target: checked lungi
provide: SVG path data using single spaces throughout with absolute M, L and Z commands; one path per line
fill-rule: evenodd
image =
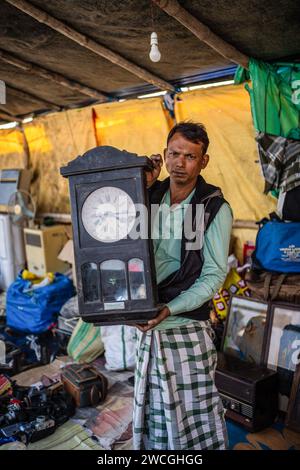
M 213 332 L 208 322 L 193 321 L 188 325 L 162 331 L 150 330 L 145 333 L 138 332 L 133 421 L 133 443 L 134 449 L 162 450 L 207 449 L 225 449 L 227 445 L 227 435 L 225 423 L 223 406 L 214 382 L 214 374 L 216 365 L 217 355 L 212 339 Z

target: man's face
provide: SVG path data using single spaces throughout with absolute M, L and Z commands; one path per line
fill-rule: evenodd
M 167 170 L 170 175 L 170 180 L 180 185 L 186 185 L 192 183 L 196 183 L 197 178 L 202 169 L 204 169 L 207 165 L 209 158 L 208 154 L 203 154 L 203 143 L 193 143 L 186 139 L 180 133 L 175 133 L 173 137 L 169 141 L 167 149 L 163 152 Z

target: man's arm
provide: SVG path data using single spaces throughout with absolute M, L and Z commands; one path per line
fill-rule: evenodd
M 201 274 L 191 287 L 179 295 L 167 304 L 170 311 L 171 315 L 176 315 L 196 309 L 212 298 L 213 296 L 223 284 L 227 273 L 227 266 L 228 254 L 232 224 L 232 213 L 229 205 L 224 203 L 221 207 L 208 229 L 204 238 L 204 249 L 203 247 L 204 262 Z

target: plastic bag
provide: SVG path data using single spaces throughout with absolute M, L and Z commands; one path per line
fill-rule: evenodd
M 232 268 L 225 279 L 223 287 L 214 295 L 213 300 L 213 306 L 216 313 L 218 317 L 222 320 L 226 319 L 228 307 L 231 295 L 238 295 L 250 297 L 250 291 L 246 283 L 237 272 L 236 268 Z
M 82 363 L 89 363 L 94 360 L 104 352 L 104 346 L 101 338 L 101 334 L 100 327 L 96 327 L 91 323 L 84 322 L 82 319 L 79 319 L 77 324 L 72 334 L 68 344 L 67 351 L 69 356 L 73 358 L 75 362 Z
M 65 302 L 75 294 L 75 290 L 72 281 L 64 275 L 60 273 L 55 273 L 55 277 L 52 283 L 37 289 L 31 289 L 32 285 L 32 281 L 23 279 L 21 271 L 14 282 L 8 287 L 6 302 L 6 307 L 7 325 L 12 328 L 21 331 L 37 334 L 45 332 L 49 329 L 56 323 L 58 313 Z
M 115 325 L 113 326 L 107 326 L 101 327 L 101 331 L 102 339 L 104 344 L 106 361 L 105 368 L 109 370 L 119 370 L 134 369 L 135 365 L 136 341 L 136 328 L 125 325 Z

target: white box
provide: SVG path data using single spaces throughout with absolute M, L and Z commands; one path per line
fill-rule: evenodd
M 44 276 L 48 272 L 59 272 L 63 273 L 70 269 L 70 264 L 60 260 L 58 256 L 68 239 L 65 227 L 64 225 L 56 225 L 52 226 L 44 226 L 39 229 L 24 228 L 25 240 L 25 248 L 28 267 L 29 271 L 39 276 Z

